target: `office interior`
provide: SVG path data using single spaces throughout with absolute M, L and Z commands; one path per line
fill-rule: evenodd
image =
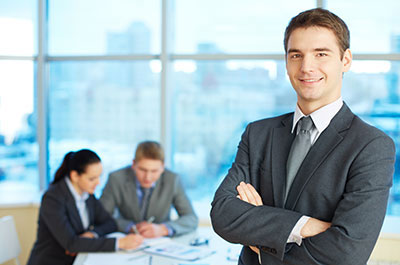
M 351 48 L 354 60 L 350 71 L 344 75 L 342 94 L 344 100 L 358 116 L 389 134 L 400 151 L 400 32 L 399 1 L 325 0 L 244 1 L 210 0 L 84 0 L 1 0 L 0 5 L 0 144 L 0 216 L 14 215 L 21 247 L 20 262 L 24 265 L 36 236 L 38 210 L 42 193 L 48 186 L 63 157 L 68 151 L 89 148 L 97 152 L 102 159 L 104 171 L 95 195 L 99 196 L 110 172 L 131 163 L 137 142 L 145 140 L 161 141 L 166 153 L 166 166 L 179 174 L 203 226 L 210 226 L 209 214 L 210 204 L 215 190 L 229 169 L 245 126 L 252 121 L 293 111 L 297 99 L 286 74 L 283 41 L 284 30 L 290 18 L 304 10 L 316 7 L 326 8 L 343 18 L 349 27 L 351 35 Z M 384 227 L 371 257 L 371 262 L 400 263 L 400 202 L 400 158 L 398 154 Z

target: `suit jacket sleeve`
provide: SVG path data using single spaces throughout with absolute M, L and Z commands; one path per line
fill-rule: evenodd
M 71 252 L 83 252 L 106 251 L 115 251 L 115 238 L 98 238 L 94 239 L 88 238 L 82 238 L 78 235 L 85 231 L 77 231 L 72 224 L 72 222 L 81 222 L 76 208 L 72 211 L 77 211 L 75 216 L 71 216 L 71 209 L 68 205 L 63 194 L 60 194 L 59 190 L 53 190 L 46 193 L 42 200 L 40 213 L 42 219 L 46 224 L 51 233 L 59 244 L 65 249 Z
M 174 195 L 172 203 L 177 212 L 179 216 L 177 220 L 168 221 L 164 223 L 168 225 L 174 230 L 174 235 L 180 235 L 195 230 L 198 224 L 198 219 L 188 198 L 180 181 L 177 176 L 174 186 Z
M 258 172 L 252 172 L 252 168 L 251 163 L 254 163 L 251 156 L 249 148 L 250 141 L 249 136 L 251 123 L 246 129 L 239 144 L 237 154 L 234 162 L 227 175 L 217 190 L 215 194 L 210 215 L 213 227 L 216 233 L 226 240 L 233 243 L 239 243 L 245 246 L 267 246 L 274 250 L 276 256 L 283 257 L 284 252 L 287 239 L 291 231 L 302 214 L 284 209 L 271 206 L 262 206 L 256 207 L 237 198 L 238 194 L 236 190 L 237 185 L 242 181 L 246 183 L 252 183 L 256 188 L 258 184 L 251 180 L 257 179 L 251 175 L 258 175 Z M 254 253 L 254 261 L 257 261 L 257 255 Z
M 107 212 L 114 217 L 117 223 L 118 231 L 125 232 L 126 228 L 134 221 L 129 219 L 125 219 L 119 212 L 119 206 L 122 202 L 123 198 L 123 194 L 120 194 L 122 190 L 120 186 L 125 184 L 121 184 L 119 178 L 118 180 L 119 174 L 110 174 L 107 182 L 101 196 L 100 201 Z
M 252 164 L 254 160 L 249 147 L 253 138 L 249 137 L 251 126 L 248 127 L 242 137 L 234 164 L 216 192 L 212 205 L 211 218 L 214 229 L 220 236 L 231 242 L 240 243 L 246 246 L 253 245 L 260 247 L 262 264 L 285 264 L 308 265 L 312 264 L 361 265 L 366 263 L 377 239 L 385 214 L 389 191 L 392 181 L 395 151 L 393 141 L 385 135 L 374 130 L 367 130 L 363 133 L 367 140 L 354 141 L 354 147 L 348 142 L 346 146 L 347 150 L 358 150 L 353 153 L 345 176 L 335 176 L 339 178 L 345 178 L 346 183 L 340 200 L 333 207 L 333 216 L 329 219 L 321 212 L 315 212 L 316 216 L 312 216 L 324 221 L 332 222 L 332 226 L 328 230 L 313 237 L 304 239 L 301 247 L 294 244 L 286 244 L 286 240 L 295 224 L 304 213 L 280 208 L 270 205 L 255 207 L 236 198 L 236 187 L 240 181 L 250 182 L 257 187 L 259 176 L 262 172 L 262 167 Z M 342 166 L 334 161 L 330 161 L 325 173 L 335 172 L 336 168 Z M 255 254 L 245 248 L 244 252 L 251 256 L 252 260 L 257 260 Z M 325 198 L 315 198 L 322 206 Z
M 92 200 L 89 204 L 90 209 L 94 210 L 94 218 L 93 222 L 94 226 L 92 230 L 100 237 L 113 232 L 117 231 L 117 226 L 115 221 L 110 214 L 106 211 L 105 210 L 100 202 L 92 196 L 91 195 Z

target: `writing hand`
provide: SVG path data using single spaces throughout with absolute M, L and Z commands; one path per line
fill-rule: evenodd
M 140 234 L 141 235 L 144 237 L 149 238 L 154 238 L 168 235 L 168 231 L 167 227 L 163 224 L 157 224 L 145 222 L 142 222 L 138 224 L 137 223 L 136 227 Z
M 142 244 L 143 240 L 143 238 L 141 235 L 133 234 L 128 234 L 127 236 L 117 239 L 118 241 L 118 248 L 122 249 L 127 250 L 135 249 Z

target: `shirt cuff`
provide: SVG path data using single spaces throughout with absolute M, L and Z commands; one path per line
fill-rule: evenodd
M 287 243 L 295 243 L 300 246 L 302 242 L 303 237 L 301 235 L 301 231 L 304 226 L 309 219 L 311 217 L 306 216 L 302 216 L 298 221 L 292 230 L 287 241 Z
M 125 228 L 125 233 L 129 233 L 132 226 L 136 224 L 132 221 L 132 222 L 129 223 Z
M 175 233 L 174 229 L 169 225 L 167 223 L 163 223 L 166 227 L 168 231 L 168 236 L 173 236 Z

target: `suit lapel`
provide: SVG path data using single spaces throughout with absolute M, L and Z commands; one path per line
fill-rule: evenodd
M 131 167 L 129 171 L 130 173 L 126 181 L 125 190 L 125 194 L 123 195 L 127 196 L 126 202 L 130 202 L 128 208 L 130 209 L 127 211 L 133 213 L 133 219 L 136 221 L 141 221 L 140 212 L 140 207 L 138 198 L 137 193 L 136 176 L 133 169 Z
M 282 121 L 282 127 L 274 128 L 273 133 L 271 164 L 272 168 L 272 179 L 274 202 L 274 206 L 283 208 L 285 188 L 286 176 L 286 163 L 290 149 L 292 143 L 294 138 L 294 134 L 291 134 L 291 130 L 293 121 L 293 115 L 290 115 L 283 120 Z
M 286 203 L 284 208 L 290 209 L 294 209 L 299 198 L 302 192 L 316 170 L 343 139 L 341 132 L 348 129 L 354 116 L 345 103 L 344 103 L 341 109 L 333 119 L 330 124 L 319 137 L 308 153 L 298 171 L 291 187 L 289 191 Z
M 66 204 L 67 210 L 71 220 L 71 223 L 75 230 L 79 233 L 80 231 L 84 231 L 83 225 L 74 199 L 65 181 L 61 179 L 61 189 L 62 193 L 66 194 Z
M 94 214 L 95 205 L 93 204 L 94 202 L 91 197 L 91 194 L 88 199 L 85 201 L 89 216 L 89 230 L 93 230 L 94 228 Z

